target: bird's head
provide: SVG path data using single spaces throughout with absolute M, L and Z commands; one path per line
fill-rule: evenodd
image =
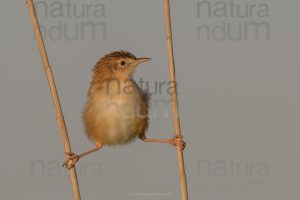
M 152 60 L 149 58 L 144 58 L 146 57 L 138 58 L 136 57 L 131 53 L 127 51 L 122 50 L 120 51 L 115 51 L 108 54 L 101 58 L 98 62 L 96 66 L 96 71 L 98 71 L 97 68 L 102 70 L 109 71 L 115 77 L 131 77 L 133 74 L 137 66 L 140 64 Z

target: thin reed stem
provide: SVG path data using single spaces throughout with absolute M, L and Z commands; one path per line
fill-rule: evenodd
M 59 129 L 62 141 L 63 141 L 64 147 L 65 152 L 71 152 L 71 148 L 66 127 L 65 122 L 62 111 L 59 98 L 55 84 L 50 64 L 48 58 L 43 39 L 41 32 L 39 23 L 37 18 L 36 11 L 34 5 L 33 0 L 27 0 L 26 2 L 31 18 L 35 34 L 42 61 L 48 82 L 50 90 L 52 97 L 53 104 L 55 109 L 56 119 Z M 74 200 L 79 200 L 81 199 L 77 176 L 75 167 L 70 169 L 69 170 L 69 174 L 71 181 L 73 191 L 74 195 Z
M 168 54 L 169 72 L 170 80 L 172 83 L 176 83 L 175 68 L 174 60 L 173 47 L 172 34 L 171 19 L 170 8 L 170 4 L 169 0 L 164 0 L 165 21 L 166 27 L 166 38 L 167 42 Z M 184 160 L 183 151 L 180 147 L 177 147 L 177 152 L 178 162 L 179 172 L 181 187 L 181 199 L 184 200 L 188 200 L 188 195 L 187 182 L 186 177 Z M 176 136 L 182 136 L 181 132 L 179 114 L 178 105 L 177 88 L 177 84 L 175 84 L 175 90 L 171 92 L 172 101 L 172 105 L 173 117 L 175 132 Z

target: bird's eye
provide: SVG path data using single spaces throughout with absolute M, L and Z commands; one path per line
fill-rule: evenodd
M 125 61 L 121 61 L 120 64 L 121 66 L 125 66 L 126 62 Z

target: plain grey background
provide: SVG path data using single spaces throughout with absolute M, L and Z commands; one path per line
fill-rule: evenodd
M 265 4 L 268 8 L 268 16 L 229 17 L 207 16 L 204 6 L 198 18 L 197 0 L 172 0 L 172 12 L 176 68 L 179 90 L 182 131 L 188 144 L 185 154 L 190 196 L 191 200 L 296 200 L 300 198 L 299 186 L 300 182 L 299 135 L 300 130 L 299 55 L 299 1 L 286 0 L 234 1 L 242 12 L 247 4 L 253 5 Z M 31 22 L 24 1 L 4 0 L 0 8 L 1 31 L 0 44 L 1 65 L 0 72 L 1 103 L 0 128 L 1 132 L 0 147 L 0 199 L 60 200 L 73 199 L 69 179 L 64 169 L 60 166 L 64 159 L 63 147 L 58 132 L 48 87 L 33 34 Z M 147 56 L 153 58 L 152 62 L 139 66 L 135 77 L 147 80 L 153 92 L 155 82 L 168 81 L 168 70 L 162 0 L 91 0 L 81 1 L 69 0 L 79 11 L 82 5 L 95 5 L 102 3 L 105 8 L 105 17 L 92 14 L 79 17 L 65 15 L 64 17 L 46 16 L 42 6 L 39 10 L 40 24 L 48 30 L 61 22 L 69 28 L 70 34 L 75 32 L 74 27 L 82 22 L 101 22 L 105 24 L 106 36 L 100 31 L 96 33 L 97 38 L 93 39 L 87 35 L 82 39 L 71 40 L 65 37 L 56 40 L 47 37 L 46 45 L 58 89 L 73 150 L 76 154 L 93 147 L 83 133 L 81 115 L 90 81 L 92 67 L 101 56 L 113 50 L 126 49 L 138 56 Z M 169 200 L 180 199 L 176 152 L 173 147 L 162 144 L 144 144 L 140 140 L 130 145 L 105 149 L 81 160 L 78 165 L 79 181 L 83 200 L 110 199 L 135 200 Z M 248 39 L 232 41 L 226 36 L 224 41 L 218 41 L 213 38 L 198 38 L 197 27 L 204 25 L 214 28 L 224 22 L 234 27 L 247 22 L 266 22 L 270 28 L 270 38 Z M 157 115 L 152 118 L 148 137 L 168 138 L 173 136 L 173 130 L 170 105 L 166 104 L 157 110 Z M 153 99 L 163 99 L 167 102 L 169 98 L 165 87 L 162 94 L 153 95 Z M 222 2 L 228 5 L 231 1 L 210 1 L 221 6 Z M 49 10 L 55 9 L 50 4 L 57 1 L 46 1 Z

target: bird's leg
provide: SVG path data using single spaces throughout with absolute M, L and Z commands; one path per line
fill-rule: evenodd
M 171 144 L 171 145 L 180 147 L 183 151 L 184 150 L 186 146 L 186 144 L 183 140 L 183 136 L 175 136 L 174 138 L 170 139 L 143 139 L 144 142 L 155 142 L 166 143 Z
M 98 143 L 96 143 L 96 147 L 94 147 L 94 148 L 83 153 L 78 155 L 73 153 L 74 152 L 66 152 L 67 158 L 64 162 L 63 165 L 63 167 L 67 167 L 65 168 L 70 169 L 74 167 L 75 165 L 79 160 L 80 159 L 85 156 L 92 153 L 97 151 L 101 149 L 103 146 L 102 144 Z

